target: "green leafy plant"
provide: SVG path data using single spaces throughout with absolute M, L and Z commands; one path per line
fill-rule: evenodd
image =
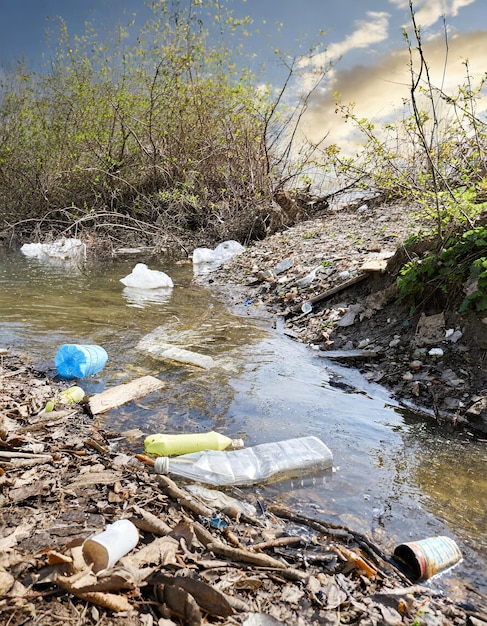
M 399 302 L 405 302 L 417 306 L 435 298 L 448 298 L 453 301 L 461 312 L 471 309 L 479 311 L 487 310 L 487 227 L 481 226 L 463 233 L 460 237 L 452 237 L 446 241 L 440 252 L 430 254 L 423 259 L 409 262 L 402 267 L 397 282 L 399 293 Z

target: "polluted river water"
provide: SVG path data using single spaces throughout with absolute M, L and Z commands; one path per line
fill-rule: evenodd
M 461 601 L 465 582 L 486 593 L 487 551 L 487 448 L 484 442 L 459 433 L 441 430 L 437 425 L 398 407 L 386 390 L 363 379 L 357 371 L 320 359 L 313 350 L 282 335 L 268 315 L 243 306 L 241 315 L 230 311 L 220 297 L 194 279 L 192 264 L 161 266 L 148 262 L 149 267 L 167 272 L 174 284 L 173 289 L 139 290 L 124 286 L 119 280 L 129 274 L 136 263 L 133 259 L 92 265 L 80 271 L 76 266 L 46 264 L 11 250 L 0 250 L 0 300 L 1 348 L 9 347 L 50 372 L 59 346 L 66 343 L 99 344 L 109 353 L 108 362 L 100 374 L 78 381 L 88 395 L 150 373 L 166 383 L 163 389 L 102 416 L 103 426 L 118 433 L 138 428 L 141 436 L 128 440 L 133 453 L 143 452 L 143 439 L 149 434 L 217 431 L 233 439 L 242 438 L 247 446 L 314 434 L 333 451 L 333 470 L 240 490 L 241 497 L 263 504 L 277 503 L 369 535 L 389 555 L 397 544 L 442 535 L 455 539 L 465 559 L 453 569 L 427 583 Z M 158 327 L 167 343 L 212 357 L 216 366 L 205 369 L 155 359 L 136 348 L 140 340 Z M 329 382 L 338 379 L 357 392 L 346 393 Z

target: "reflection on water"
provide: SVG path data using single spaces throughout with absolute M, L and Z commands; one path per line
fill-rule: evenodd
M 170 301 L 172 294 L 172 288 L 142 289 L 134 287 L 124 287 L 122 293 L 127 302 L 128 305 L 143 309 L 147 306 L 153 304 L 157 305 L 166 304 Z
M 308 515 L 320 516 L 372 534 L 375 539 L 392 550 L 395 543 L 444 533 L 457 539 L 467 558 L 456 571 L 485 589 L 486 554 L 486 502 L 487 489 L 485 445 L 446 433 L 392 407 L 386 391 L 365 381 L 360 375 L 319 358 L 311 350 L 280 335 L 264 321 L 257 322 L 250 305 L 241 316 L 232 315 L 209 290 L 195 282 L 191 265 L 151 266 L 170 275 L 175 288 L 169 293 L 128 294 L 120 281 L 136 264 L 130 260 L 79 271 L 43 265 L 14 252 L 0 252 L 0 303 L 1 343 L 36 360 L 52 361 L 60 343 L 98 343 L 107 349 L 109 361 L 101 374 L 81 382 L 88 394 L 150 373 L 165 381 L 165 388 L 103 416 L 106 426 L 117 432 L 138 427 L 144 435 L 162 431 L 177 433 L 216 429 L 233 438 L 244 437 L 246 445 L 313 434 L 321 438 L 334 453 L 334 471 L 243 491 L 250 498 L 259 497 L 264 504 L 275 501 L 302 509 Z M 135 349 L 139 341 L 156 328 L 162 328 L 164 341 L 212 357 L 218 365 L 206 371 L 150 358 Z M 346 394 L 330 385 L 332 375 L 369 394 Z M 143 437 L 132 442 L 133 450 L 140 451 Z
M 461 527 L 464 541 L 487 560 L 487 544 L 485 540 L 485 531 L 487 527 L 487 510 L 486 506 L 487 482 L 485 442 L 471 440 L 461 435 L 439 432 L 429 424 L 419 422 L 412 417 L 406 417 L 407 428 L 403 433 L 404 444 L 408 451 L 408 471 L 420 491 L 420 502 L 426 509 L 435 511 L 454 530 Z

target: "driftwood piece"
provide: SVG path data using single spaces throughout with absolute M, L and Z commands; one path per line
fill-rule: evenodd
M 335 286 L 308 299 L 303 303 L 292 308 L 284 314 L 286 316 L 301 312 L 303 304 L 308 304 L 312 305 L 316 303 L 324 300 L 362 281 L 369 277 L 370 273 L 362 273 L 347 280 Z
M 257 566 L 269 568 L 276 570 L 284 577 L 293 580 L 306 580 L 310 577 L 307 573 L 290 567 L 287 563 L 283 562 L 265 554 L 259 553 L 254 553 L 244 549 L 235 548 L 224 544 L 217 539 L 205 546 L 209 551 L 234 560 L 252 564 Z
M 146 351 L 153 357 L 163 360 L 168 360 L 184 364 L 191 365 L 205 369 L 209 369 L 215 365 L 215 361 L 208 355 L 201 354 L 168 344 L 161 344 L 159 347 Z
M 135 380 L 104 391 L 91 397 L 89 401 L 89 407 L 92 414 L 95 415 L 103 413 L 111 409 L 116 408 L 130 401 L 144 396 L 165 386 L 164 382 L 153 376 L 145 376 Z
M 17 451 L 0 451 L 0 459 L 6 459 L 4 460 L 13 459 L 21 459 L 19 458 L 28 459 L 34 459 L 38 460 L 41 459 L 47 462 L 52 460 L 52 456 L 49 454 L 44 454 L 32 453 Z
M 338 350 L 320 351 L 316 352 L 316 355 L 323 358 L 327 358 L 335 360 L 341 360 L 345 361 L 352 360 L 367 360 L 376 358 L 379 356 L 379 352 L 374 350 L 364 350 L 356 349 L 354 350 Z

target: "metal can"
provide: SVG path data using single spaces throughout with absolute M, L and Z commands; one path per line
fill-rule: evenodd
M 427 579 L 459 562 L 462 558 L 462 554 L 454 540 L 446 536 L 440 536 L 423 539 L 419 541 L 400 544 L 395 548 L 394 555 L 398 560 L 406 566 L 408 576 L 413 580 L 419 581 Z

